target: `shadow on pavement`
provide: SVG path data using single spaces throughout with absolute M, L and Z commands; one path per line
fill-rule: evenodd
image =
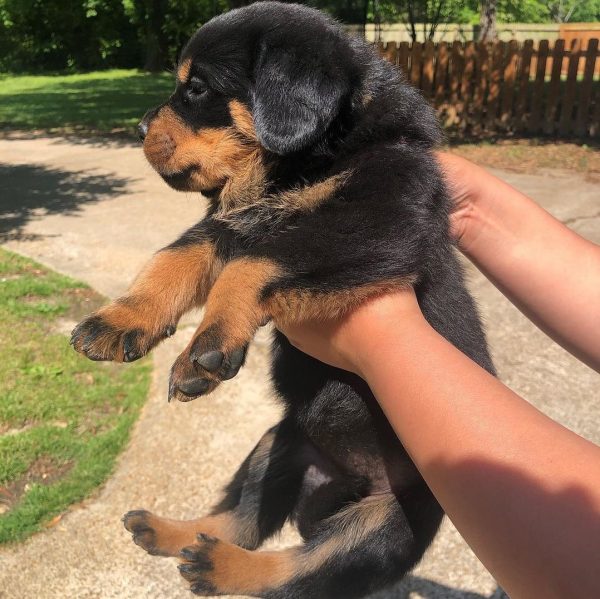
M 95 132 L 87 129 L 70 131 L 65 129 L 52 130 L 42 129 L 30 130 L 6 129 L 0 128 L 0 140 L 50 140 L 52 144 L 61 145 L 82 145 L 102 149 L 120 147 L 141 148 L 141 143 L 135 134 L 135 128 L 127 129 L 122 128 L 107 132 Z
M 508 599 L 508 596 L 499 587 L 490 595 L 483 595 L 476 592 L 466 591 L 457 589 L 417 576 L 407 575 L 400 584 L 393 588 L 371 595 L 368 599 L 408 599 L 412 597 L 417 597 L 425 599 Z
M 9 165 L 0 163 L 0 243 L 12 240 L 30 240 L 41 236 L 24 233 L 24 227 L 29 221 L 52 213 L 76 214 L 84 203 L 95 202 L 124 193 L 131 179 L 105 175 L 95 175 L 85 171 L 65 171 L 38 165 Z

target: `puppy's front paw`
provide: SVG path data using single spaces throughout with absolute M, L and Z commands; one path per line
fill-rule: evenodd
M 241 368 L 245 360 L 248 343 L 240 345 L 228 344 L 220 333 L 220 329 L 213 325 L 205 330 L 195 337 L 190 345 L 176 360 L 171 371 L 169 391 L 169 400 L 175 397 L 180 401 L 188 401 L 211 392 L 223 381 L 233 378 Z
M 147 321 L 142 314 L 138 314 L 128 306 L 117 301 L 86 318 L 72 331 L 71 342 L 75 350 L 85 355 L 92 360 L 99 361 L 103 360 L 108 361 L 130 362 L 141 358 L 161 340 L 172 335 L 175 331 L 175 324 L 163 325 Z

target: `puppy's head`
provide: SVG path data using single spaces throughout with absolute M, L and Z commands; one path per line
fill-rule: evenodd
M 144 151 L 150 163 L 173 188 L 187 191 L 243 193 L 263 185 L 268 176 L 270 166 L 280 157 L 304 151 L 319 142 L 332 126 L 350 92 L 357 67 L 353 63 L 348 40 L 335 23 L 317 11 L 305 7 L 274 2 L 261 2 L 217 17 L 199 29 L 183 50 L 177 73 L 176 89 L 165 104 L 148 112 L 140 124 L 140 132 L 144 140 Z

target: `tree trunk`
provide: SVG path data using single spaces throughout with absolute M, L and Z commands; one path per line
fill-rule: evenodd
M 479 41 L 492 41 L 497 38 L 496 25 L 497 0 L 482 0 L 480 16 Z
M 167 0 L 145 0 L 143 3 L 145 26 L 145 53 L 144 70 L 152 72 L 158 72 L 163 70 L 165 66 L 167 53 L 167 44 L 162 30 L 164 23 L 166 14 L 167 4 Z

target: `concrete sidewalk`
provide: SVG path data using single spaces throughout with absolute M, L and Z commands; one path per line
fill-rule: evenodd
M 267 378 L 268 331 L 262 331 L 252 347 L 244 370 L 209 397 L 186 404 L 166 404 L 168 370 L 198 322 L 197 314 L 185 319 L 177 334 L 154 352 L 155 372 L 150 396 L 114 475 L 96 495 L 66 514 L 57 526 L 18 545 L 0 549 L 0 598 L 191 597 L 171 560 L 150 557 L 134 546 L 119 520 L 126 510 L 142 507 L 166 516 L 186 518 L 201 515 L 217 500 L 221 488 L 266 428 L 279 418 Z M 201 218 L 204 207 L 201 197 L 172 192 L 147 165 L 137 144 L 16 137 L 0 140 L 0 237 L 4 246 L 85 281 L 111 298 L 121 293 L 152 252 L 174 239 L 180 232 Z M 478 273 L 470 267 L 470 285 L 482 308 L 493 353 L 502 380 L 553 418 L 595 442 L 600 442 L 600 403 L 598 399 L 598 375 L 576 361 L 539 332 Z M 497 586 L 446 519 L 443 530 L 419 567 L 397 588 L 378 595 L 379 599 L 408 597 L 466 599 L 503 596 Z M 558 176 L 498 173 L 503 178 L 528 194 L 581 234 L 600 243 L 600 187 L 570 173 Z M 282 542 L 290 542 L 295 535 L 287 530 Z

